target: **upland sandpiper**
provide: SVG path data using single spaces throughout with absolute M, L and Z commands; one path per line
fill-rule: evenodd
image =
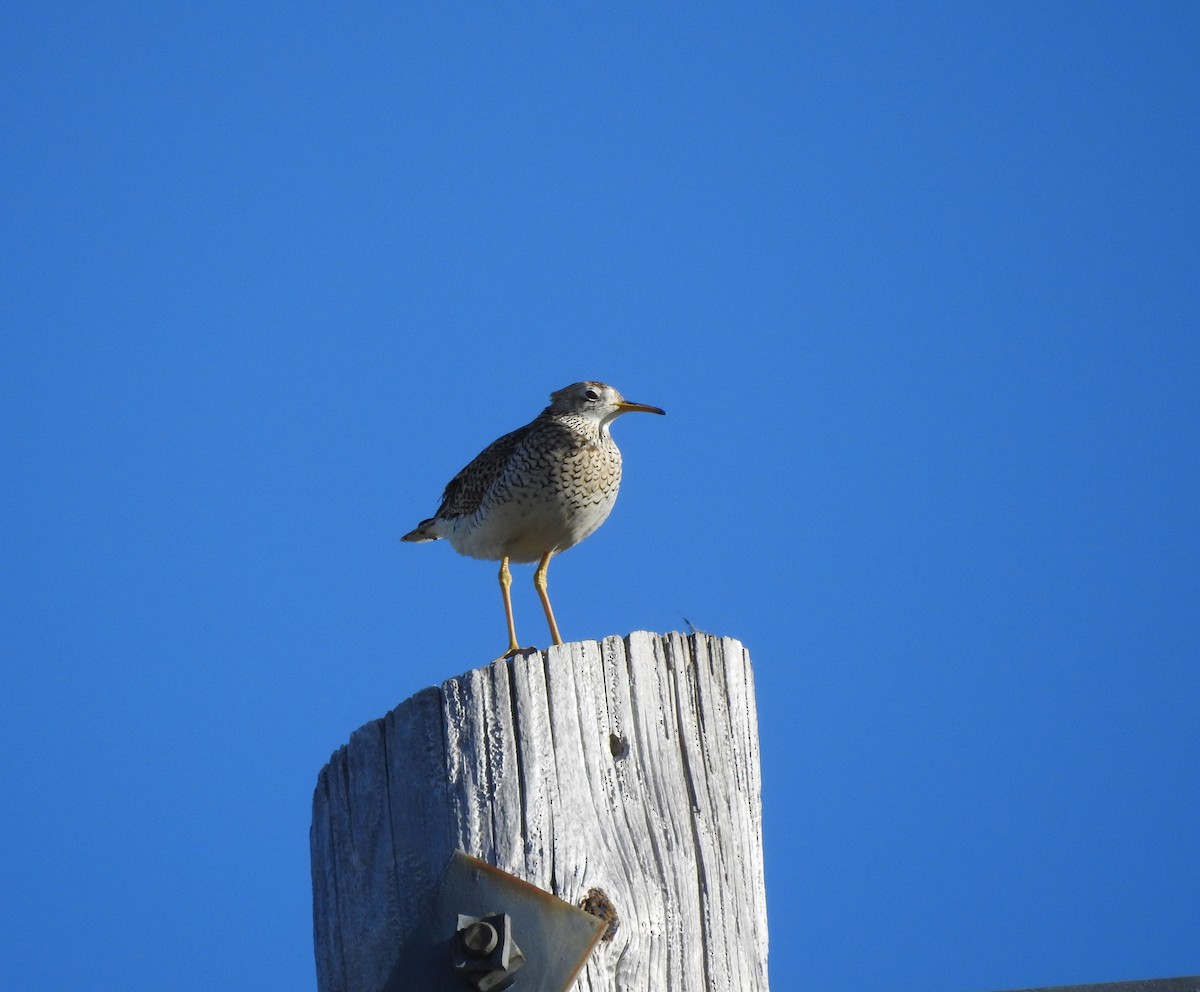
M 615 503 L 621 479 L 621 455 L 609 432 L 613 419 L 626 412 L 666 413 L 657 407 L 625 401 L 617 389 L 595 381 L 578 382 L 552 393 L 550 405 L 531 423 L 494 441 L 448 483 L 437 512 L 403 537 L 403 541 L 422 542 L 445 538 L 458 553 L 479 559 L 500 561 L 499 575 L 510 642 L 504 658 L 522 651 L 517 641 L 510 592 L 510 562 L 539 562 L 533 579 L 555 644 L 562 643 L 547 591 L 547 568 L 552 556 L 581 542 L 607 519 Z

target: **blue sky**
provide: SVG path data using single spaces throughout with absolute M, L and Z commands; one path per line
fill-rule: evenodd
M 1125 4 L 274 5 L 10 4 L 0 16 L 1 223 L 2 597 L 0 968 L 14 990 L 312 989 L 308 809 L 318 769 L 354 729 L 425 686 L 488 661 L 505 645 L 494 566 L 397 539 L 435 507 L 442 485 L 487 442 L 535 416 L 553 388 L 595 377 L 670 415 L 618 422 L 626 482 L 612 519 L 550 570 L 554 606 L 567 639 L 695 626 L 742 639 L 754 656 L 760 707 L 773 988 L 953 992 L 1200 973 L 1200 621 L 1200 8 L 1188 3 Z M 522 640 L 547 639 L 527 567 L 513 586 Z

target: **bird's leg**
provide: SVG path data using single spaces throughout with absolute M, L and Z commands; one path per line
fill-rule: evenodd
M 547 571 L 549 562 L 553 552 L 548 551 L 543 555 L 535 572 L 534 582 L 543 606 L 554 644 L 559 645 L 563 643 L 557 626 L 547 591 Z
M 502 657 L 509 657 L 518 653 L 522 650 L 518 644 L 515 632 L 515 625 L 510 593 L 510 589 L 512 582 L 508 557 L 502 557 L 499 574 L 499 578 L 505 609 L 509 641 L 509 648 Z

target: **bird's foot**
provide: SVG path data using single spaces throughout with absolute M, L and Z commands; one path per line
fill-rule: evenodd
M 509 647 L 507 651 L 495 660 L 506 660 L 519 654 L 539 651 L 537 647 L 521 647 L 514 644 Z

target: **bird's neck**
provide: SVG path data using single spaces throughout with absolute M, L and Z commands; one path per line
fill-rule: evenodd
M 564 414 L 554 417 L 563 427 L 591 441 L 610 439 L 609 421 L 600 421 L 575 414 Z

